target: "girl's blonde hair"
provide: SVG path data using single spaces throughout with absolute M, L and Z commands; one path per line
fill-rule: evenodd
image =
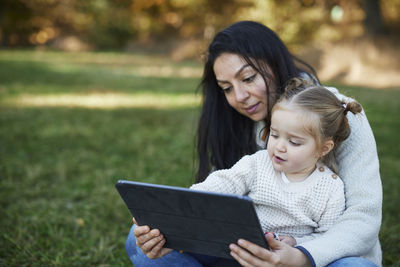
M 301 78 L 293 78 L 288 83 L 283 94 L 279 99 L 273 108 L 272 112 L 277 109 L 284 108 L 289 104 L 294 105 L 304 111 L 303 118 L 311 123 L 306 123 L 306 129 L 315 139 L 318 146 L 322 145 L 325 140 L 332 140 L 334 143 L 334 148 L 327 154 L 321 158 L 321 161 L 335 172 L 339 172 L 335 156 L 335 153 L 338 147 L 350 134 L 351 130 L 346 116 L 348 111 L 356 114 L 362 112 L 362 107 L 358 102 L 354 101 L 347 103 L 339 99 L 331 92 L 322 86 L 313 84 L 309 81 Z

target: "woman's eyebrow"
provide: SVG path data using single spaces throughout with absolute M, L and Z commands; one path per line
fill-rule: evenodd
M 242 71 L 248 67 L 250 67 L 250 65 L 249 64 L 245 64 L 235 73 L 234 77 L 236 78 L 240 75 Z M 222 80 L 218 80 L 217 78 L 217 82 L 220 83 L 229 83 L 228 81 Z
M 250 67 L 250 65 L 248 64 L 243 65 L 237 72 L 236 71 L 235 78 L 236 78 L 240 75 L 242 71 L 248 67 Z

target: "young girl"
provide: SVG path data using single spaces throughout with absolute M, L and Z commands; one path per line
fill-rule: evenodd
M 310 85 L 304 80 L 295 77 L 289 83 L 284 93 L 274 106 L 272 112 L 267 149 L 242 158 L 230 169 L 218 170 L 209 175 L 204 182 L 192 185 L 191 189 L 244 195 L 248 195 L 254 202 L 263 230 L 278 233 L 281 241 L 293 246 L 312 239 L 328 230 L 343 212 L 345 208 L 344 186 L 337 174 L 337 167 L 335 157 L 336 148 L 349 136 L 350 130 L 346 115 L 349 110 L 354 114 L 358 113 L 362 110 L 361 105 L 356 102 L 345 103 L 339 100 L 333 93 L 321 86 Z

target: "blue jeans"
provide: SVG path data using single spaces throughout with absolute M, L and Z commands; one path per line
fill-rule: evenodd
M 158 259 L 149 259 L 136 245 L 136 239 L 133 232 L 136 226 L 134 224 L 130 230 L 130 231 L 125 244 L 126 251 L 131 261 L 135 267 L 139 267 L 143 266 L 148 267 L 165 267 L 169 266 L 184 267 L 191 267 L 214 266 L 222 267 L 235 266 L 241 266 L 235 260 L 231 260 L 210 256 L 191 253 L 181 253 L 177 251 L 174 251 Z M 376 265 L 365 259 L 358 257 L 345 257 L 331 263 L 326 267 L 376 267 Z
M 232 260 L 211 256 L 203 255 L 191 253 L 181 253 L 175 250 L 164 256 L 160 258 L 156 259 L 150 259 L 142 252 L 140 248 L 136 246 L 136 239 L 133 232 L 136 226 L 134 224 L 130 231 L 125 244 L 126 251 L 131 261 L 135 267 L 139 267 L 143 266 L 150 267 L 165 267 L 169 266 L 184 267 L 221 266 L 221 267 L 226 266 L 239 266 L 241 265 L 234 260 Z
M 329 264 L 327 267 L 377 267 L 375 264 L 365 259 L 358 257 L 346 257 L 335 261 Z

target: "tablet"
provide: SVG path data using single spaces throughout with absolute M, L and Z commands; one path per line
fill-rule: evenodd
M 147 225 L 152 229 L 159 229 L 166 239 L 165 247 L 181 251 L 227 258 L 231 259 L 229 244 L 236 243 L 240 237 L 265 248 L 269 248 L 265 238 L 252 201 L 249 197 L 236 195 L 222 194 L 192 190 L 185 188 L 120 180 L 115 186 L 133 216 L 139 225 Z

